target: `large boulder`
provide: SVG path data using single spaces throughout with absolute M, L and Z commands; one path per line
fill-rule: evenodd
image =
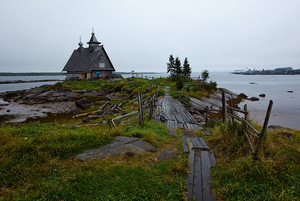
M 82 161 L 85 161 L 98 158 L 102 158 L 127 154 L 131 154 L 134 155 L 142 153 L 150 152 L 154 152 L 157 150 L 154 146 L 147 142 L 138 138 L 127 137 L 121 136 L 117 136 L 112 143 L 97 149 L 88 150 L 74 157 Z
M 75 103 L 76 106 L 85 110 L 85 109 L 89 108 L 92 104 L 84 98 L 77 100 Z

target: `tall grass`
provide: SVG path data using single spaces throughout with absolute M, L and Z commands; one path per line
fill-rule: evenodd
M 218 200 L 299 200 L 300 196 L 300 191 L 298 187 L 300 186 L 300 131 L 292 130 L 284 130 L 268 131 L 264 142 L 262 152 L 259 154 L 263 161 L 254 161 L 251 154 L 251 150 L 243 133 L 240 125 L 236 124 L 228 124 L 218 123 L 211 131 L 212 135 L 206 139 L 210 147 L 214 149 L 217 157 L 217 166 L 212 171 L 214 193 Z M 292 133 L 294 137 L 291 141 L 282 134 L 286 132 Z

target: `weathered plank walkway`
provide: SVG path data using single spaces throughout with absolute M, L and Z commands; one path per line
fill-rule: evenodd
M 164 97 L 159 99 L 156 107 L 156 111 L 155 120 L 164 122 L 167 125 L 169 129 L 183 128 L 187 130 L 181 130 L 184 135 L 181 139 L 184 152 L 189 152 L 189 173 L 187 177 L 187 185 L 188 189 L 187 196 L 189 201 L 195 200 L 198 201 L 213 201 L 214 199 L 211 192 L 210 178 L 211 166 L 216 164 L 214 154 L 202 138 L 196 137 L 191 133 L 188 133 L 192 130 L 199 130 L 202 128 L 192 116 L 184 107 L 180 102 L 172 98 L 169 94 L 169 88 L 165 88 L 166 93 Z M 169 130 L 169 134 L 176 137 L 176 132 L 173 130 Z
M 169 94 L 169 89 L 167 86 L 165 89 L 166 92 L 164 97 L 159 99 L 157 102 L 156 111 L 155 117 L 157 121 L 161 121 L 165 123 L 168 127 L 169 129 L 173 129 L 182 128 L 193 130 L 200 130 L 201 128 L 200 124 L 196 121 L 193 117 L 184 107 L 180 102 L 172 98 Z
M 188 191 L 187 196 L 190 201 L 194 200 L 199 201 L 213 201 L 214 199 L 211 192 L 211 187 L 210 183 L 211 179 L 210 174 L 211 170 L 211 166 L 215 166 L 216 162 L 214 155 L 214 152 L 210 150 L 210 149 L 203 139 L 189 134 L 187 131 L 183 131 L 184 137 L 182 138 L 183 148 L 186 153 L 187 149 L 186 144 L 187 141 L 189 153 L 189 173 L 187 177 L 187 183 Z

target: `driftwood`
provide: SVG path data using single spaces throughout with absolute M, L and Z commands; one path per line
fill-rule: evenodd
M 75 115 L 71 118 L 76 118 L 89 115 L 92 114 L 94 114 L 100 112 L 102 109 L 103 108 L 107 105 L 111 103 L 108 101 L 105 103 L 100 107 L 99 108 L 98 110 L 90 112 L 80 114 L 76 115 Z

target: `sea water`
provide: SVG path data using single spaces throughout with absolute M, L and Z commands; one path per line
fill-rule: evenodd
M 232 74 L 228 72 L 209 72 L 210 77 L 208 81 L 216 81 L 219 87 L 226 88 L 238 94 L 242 93 L 246 94 L 250 98 L 254 96 L 259 98 L 261 100 L 255 102 L 249 101 L 242 102 L 240 105 L 241 107 L 245 104 L 247 104 L 251 117 L 256 120 L 259 124 L 263 124 L 267 108 L 270 100 L 273 100 L 273 106 L 269 123 L 269 125 L 278 125 L 291 128 L 300 129 L 300 75 L 242 75 Z M 32 83 L 2 84 L 0 84 L 0 92 L 28 89 L 46 84 L 53 84 L 57 82 L 36 82 Z M 13 80 L 38 80 L 55 79 L 64 80 L 66 76 L 0 76 L 0 81 Z M 149 78 L 149 79 L 163 77 L 167 77 L 168 73 L 134 74 L 134 76 L 141 76 Z M 191 76 L 195 79 L 202 74 L 199 72 L 193 72 Z M 133 75 L 131 74 L 123 74 L 124 79 Z M 265 94 L 266 98 L 259 97 L 260 94 Z
M 4 84 L 0 84 L 0 93 L 2 92 L 11 91 L 15 91 L 19 90 L 28 89 L 36 87 L 47 84 L 51 84 L 50 85 L 57 83 L 59 81 L 53 81 L 49 82 L 40 82 L 22 83 L 18 83 Z M 0 76 L 0 81 L 16 81 L 20 80 L 22 81 L 41 80 L 59 80 L 63 81 L 65 78 L 65 76 Z

